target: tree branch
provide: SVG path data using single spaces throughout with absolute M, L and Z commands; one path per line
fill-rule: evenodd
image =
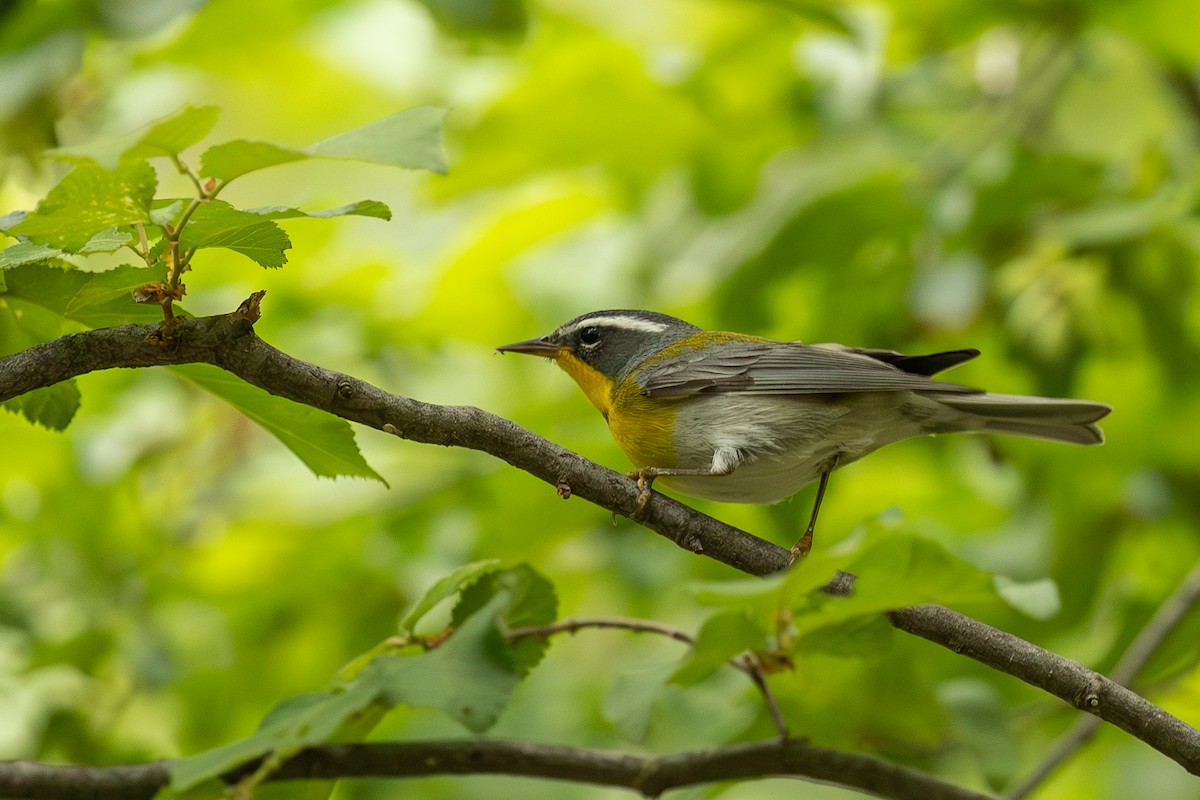
M 447 741 L 329 745 L 305 750 L 282 765 L 268 780 L 455 775 L 511 775 L 628 788 L 651 798 L 680 787 L 769 775 L 796 777 L 826 782 L 895 800 L 991 800 L 991 796 L 954 786 L 920 772 L 869 756 L 827 749 L 792 740 L 739 745 L 653 757 L 601 750 L 506 740 L 451 740 Z M 159 761 L 141 765 L 101 768 L 10 762 L 0 764 L 0 796 L 60 800 L 148 800 L 169 781 L 169 761 Z M 232 781 L 258 767 L 256 762 L 225 778 Z
M 1196 566 L 1185 578 L 1176 590 L 1158 610 L 1132 642 L 1112 671 L 1111 680 L 1123 686 L 1128 686 L 1188 612 L 1200 602 L 1200 566 Z M 1088 742 L 1099 728 L 1102 719 L 1094 715 L 1079 718 L 1069 731 L 1062 736 L 1044 759 L 1008 796 L 1009 800 L 1024 800 L 1064 762 Z
M 630 518 L 692 552 L 705 555 L 750 574 L 764 576 L 787 568 L 790 552 L 658 494 L 640 511 L 635 481 L 593 463 L 506 420 L 475 408 L 431 405 L 386 392 L 366 382 L 294 358 L 261 341 L 251 328 L 258 314 L 258 294 L 231 315 L 179 320 L 168 330 L 159 325 L 126 325 L 63 336 L 0 360 L 0 401 L 95 370 L 202 362 L 216 365 L 271 393 L 413 441 L 475 449 L 497 457 L 567 493 L 563 487 L 597 505 Z M 1084 666 L 941 606 L 927 605 L 897 610 L 890 615 L 893 625 L 1025 681 L 1127 731 L 1184 766 L 1191 773 L 1200 775 L 1200 732 L 1141 697 Z

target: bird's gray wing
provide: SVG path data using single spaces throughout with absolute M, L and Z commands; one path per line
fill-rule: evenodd
M 705 393 L 758 393 L 778 395 L 910 390 L 926 392 L 979 393 L 978 389 L 929 379 L 928 373 L 973 357 L 975 351 L 957 351 L 929 356 L 906 356 L 888 351 L 858 351 L 838 345 L 808 345 L 797 343 L 734 340 L 710 345 L 699 351 L 677 355 L 661 363 L 648 364 L 637 370 L 635 377 L 647 397 L 675 397 Z M 906 362 L 914 368 L 910 372 L 903 368 Z

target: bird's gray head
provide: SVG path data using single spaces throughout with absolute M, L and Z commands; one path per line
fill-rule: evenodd
M 643 310 L 601 310 L 583 314 L 563 324 L 547 336 L 496 348 L 501 352 L 521 352 L 559 359 L 568 353 L 614 381 L 619 381 L 628 370 L 662 348 L 701 330 L 696 326 L 669 315 Z

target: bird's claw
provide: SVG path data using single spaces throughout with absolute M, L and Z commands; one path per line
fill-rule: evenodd
M 650 500 L 652 493 L 652 486 L 655 476 L 643 469 L 638 469 L 627 474 L 630 478 L 635 479 L 639 490 L 639 495 L 636 504 L 637 512 L 642 512 Z
M 813 540 L 813 534 L 812 530 L 808 530 L 790 549 L 790 555 L 789 566 L 790 566 L 802 560 L 807 556 L 811 549 Z

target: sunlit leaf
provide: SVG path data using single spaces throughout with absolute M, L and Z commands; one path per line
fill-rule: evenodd
M 238 140 L 212 146 L 201 156 L 201 174 L 225 182 L 257 170 L 312 157 L 344 159 L 445 173 L 448 167 L 441 141 L 442 122 L 446 109 L 423 106 L 414 108 L 324 140 L 308 148 L 291 148 L 264 142 Z
M 287 262 L 284 251 L 291 247 L 291 242 L 286 233 L 268 218 L 255 213 L 239 210 L 222 201 L 217 200 L 200 205 L 180 234 L 180 245 L 187 249 L 212 248 L 217 247 L 229 249 L 242 254 L 264 267 L 281 267 Z
M 210 147 L 202 154 L 200 172 L 205 178 L 214 178 L 226 182 L 250 172 L 307 158 L 307 154 L 301 151 L 263 142 L 243 140 L 235 140 Z
M 7 269 L 19 265 L 36 263 L 63 256 L 63 251 L 57 248 L 42 244 L 36 244 L 32 242 L 18 242 L 0 252 L 0 269 Z
M 329 158 L 341 158 L 415 169 L 424 169 L 439 173 L 447 172 L 448 166 L 441 140 L 442 123 L 446 113 L 445 109 L 427 106 L 420 106 L 321 141 L 311 148 L 313 155 Z
M 57 248 L 73 253 L 81 251 L 93 237 L 115 226 L 150 221 L 149 209 L 157 183 L 155 172 L 146 161 L 125 162 L 117 170 L 110 171 L 90 162 L 83 162 L 74 167 L 26 219 L 8 229 L 10 235 L 25 237 L 32 242 Z

